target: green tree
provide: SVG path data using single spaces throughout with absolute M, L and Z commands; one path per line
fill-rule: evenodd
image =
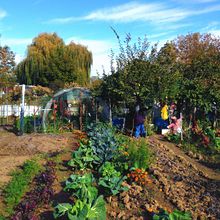
M 153 79 L 152 75 L 154 72 L 154 67 L 151 63 L 153 62 L 154 57 L 155 45 L 150 51 L 149 47 L 149 43 L 146 38 L 142 39 L 139 38 L 137 43 L 133 43 L 130 35 L 128 34 L 124 42 L 122 42 L 118 36 L 120 53 L 116 57 L 112 51 L 111 68 L 111 75 L 104 75 L 102 83 L 100 87 L 101 93 L 100 91 L 101 97 L 108 101 L 110 100 L 112 105 L 117 105 L 117 102 L 122 101 L 126 103 L 127 107 L 133 108 L 136 103 L 143 105 L 148 102 L 152 102 L 152 97 L 151 90 L 153 85 L 152 81 Z
M 55 34 L 42 33 L 38 37 L 34 38 L 32 44 L 28 46 L 27 57 L 22 62 L 18 64 L 16 71 L 19 82 L 22 83 L 37 85 L 48 86 L 52 87 L 55 85 L 61 88 L 64 83 L 76 82 L 80 85 L 86 85 L 89 81 L 90 73 L 90 69 L 92 62 L 92 55 L 85 46 L 79 45 L 72 42 L 67 46 L 60 37 Z
M 154 77 L 155 77 L 155 86 L 154 84 L 155 89 L 154 94 L 155 92 L 155 99 L 160 100 L 158 99 L 166 100 L 164 99 L 175 101 L 178 99 L 180 93 L 180 89 L 182 80 L 182 73 L 179 68 L 179 65 L 177 61 L 177 52 L 175 46 L 172 42 L 167 42 L 159 51 L 156 56 L 155 64 L 157 65 L 157 70 Z
M 204 119 L 204 114 L 211 109 L 213 103 L 220 104 L 220 39 L 208 34 L 203 34 L 195 33 L 179 37 L 171 42 L 167 42 L 158 52 L 156 44 L 150 48 L 147 39 L 141 40 L 140 38 L 137 43 L 132 43 L 130 34 L 122 44 L 119 37 L 119 53 L 116 57 L 112 52 L 112 66 L 110 75 L 104 75 L 101 85 L 96 93 L 106 100 L 116 105 L 118 101 L 124 101 L 128 107 L 132 108 L 137 103 L 144 105 L 151 105 L 155 99 L 160 100 L 176 101 L 180 111 L 185 110 L 186 117 L 190 115 L 197 106 L 200 110 L 200 119 Z

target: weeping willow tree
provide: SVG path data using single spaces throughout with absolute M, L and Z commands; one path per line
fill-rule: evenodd
M 27 57 L 23 61 L 19 63 L 16 69 L 16 72 L 19 83 L 31 84 L 35 85 L 50 86 L 54 84 L 59 84 L 61 88 L 64 83 L 75 82 L 80 85 L 85 86 L 89 81 L 92 62 L 92 55 L 85 46 L 72 42 L 68 45 L 65 45 L 64 41 L 54 33 L 53 34 L 43 33 L 38 36 L 39 37 L 34 38 L 32 44 L 28 46 Z

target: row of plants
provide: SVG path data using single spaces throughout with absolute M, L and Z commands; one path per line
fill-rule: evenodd
M 23 120 L 23 132 L 26 133 L 40 132 L 44 131 L 42 129 L 41 119 L 40 116 L 25 116 Z M 19 132 L 21 130 L 20 125 L 20 120 L 19 118 L 15 120 L 14 126 L 15 132 Z
M 8 216 L 12 215 L 14 211 L 14 209 L 18 204 L 20 201 L 22 197 L 28 190 L 29 186 L 33 179 L 40 171 L 42 167 L 41 166 L 36 160 L 29 160 L 24 163 L 24 164 L 21 169 L 19 169 L 13 172 L 11 181 L 4 187 L 3 194 L 5 206 L 5 215 Z
M 151 163 L 154 158 L 148 147 L 147 141 L 143 138 L 135 139 L 121 135 L 116 133 L 114 129 L 105 124 L 93 124 L 87 128 L 87 137 L 81 139 L 78 149 L 72 153 L 72 158 L 68 163 L 74 173 L 66 180 L 64 189 L 70 196 L 70 203 L 60 203 L 55 207 L 54 214 L 54 218 L 77 219 L 106 219 L 106 202 L 107 198 L 120 194 L 121 192 L 129 190 L 126 184 L 136 184 L 141 185 L 144 187 L 152 181 L 152 180 L 147 171 Z M 158 212 L 153 219 L 163 219 L 161 213 Z M 180 217 L 186 213 L 181 213 L 177 216 Z M 170 217 L 165 219 L 174 219 Z M 188 220 L 192 218 L 184 218 Z
M 216 165 L 220 163 L 220 134 L 218 130 L 214 129 L 209 126 L 202 126 L 196 123 L 191 127 L 190 128 L 185 130 L 183 134 L 183 140 L 181 141 L 180 135 L 169 134 L 167 137 L 168 140 L 176 144 L 182 148 L 183 150 L 187 152 L 192 156 L 196 158 L 200 158 L 205 161 L 212 162 L 212 164 L 216 164 Z
M 37 175 L 34 179 L 33 183 L 32 184 L 32 190 L 25 195 L 25 196 L 15 209 L 15 212 L 11 218 L 13 220 L 30 220 L 28 219 L 37 220 L 41 218 L 35 212 L 37 208 L 46 204 L 49 204 L 52 197 L 54 193 L 53 188 L 53 181 L 54 183 L 56 177 L 55 172 L 55 163 L 49 160 L 45 166 L 45 170 Z
M 72 157 L 68 164 L 75 171 L 66 182 L 64 190 L 70 193 L 73 198 L 73 203 L 58 204 L 55 208 L 54 217 L 57 218 L 65 215 L 68 219 L 106 219 L 105 196 L 114 195 L 118 194 L 120 191 L 127 190 L 122 184 L 122 183 L 127 177 L 117 169 L 118 167 L 113 163 L 117 161 L 117 157 L 120 153 L 119 142 L 115 135 L 114 130 L 107 125 L 103 124 L 92 124 L 87 130 L 88 138 L 81 140 L 78 150 L 73 152 Z M 123 166 L 126 170 L 127 166 Z
M 53 121 L 52 121 L 46 125 L 46 129 L 44 130 L 42 123 L 42 118 L 38 115 L 34 116 L 25 116 L 23 120 L 23 132 L 29 134 L 34 132 L 43 133 L 41 132 L 54 133 L 61 133 L 71 131 L 73 131 L 73 122 L 69 122 L 66 120 L 59 117 L 58 117 Z M 15 132 L 19 132 L 21 129 L 20 122 L 20 118 L 19 120 L 18 116 L 14 122 L 14 130 Z

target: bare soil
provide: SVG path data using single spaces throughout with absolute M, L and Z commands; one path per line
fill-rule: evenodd
M 0 186 L 6 183 L 10 180 L 10 172 L 19 166 L 23 164 L 26 160 L 30 159 L 38 154 L 51 153 L 58 152 L 67 147 L 71 145 L 71 133 L 59 134 L 25 134 L 22 136 L 17 136 L 13 133 L 8 132 L 4 131 L 0 131 Z
M 161 188 L 167 200 L 173 204 L 180 210 L 188 211 L 192 213 L 194 219 L 220 219 L 220 173 L 205 166 L 201 164 L 196 160 L 188 156 L 180 149 L 174 144 L 165 141 L 162 137 L 157 135 L 149 138 L 152 148 L 156 154 L 156 161 L 152 164 L 151 169 L 152 174 L 156 177 L 155 185 Z

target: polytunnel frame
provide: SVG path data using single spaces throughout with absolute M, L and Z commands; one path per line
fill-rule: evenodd
M 74 88 L 64 89 L 63 89 L 54 94 L 52 98 L 48 101 L 44 109 L 43 108 L 42 124 L 43 129 L 44 133 L 46 130 L 46 126 L 47 128 L 46 123 L 47 117 L 50 111 L 53 110 L 51 107 L 53 103 L 53 101 L 54 99 L 59 97 L 60 96 L 70 92 L 74 90 L 81 90 L 79 91 L 83 93 L 83 94 L 87 93 L 89 96 L 90 94 L 91 93 L 89 89 L 81 87 L 72 87 Z

